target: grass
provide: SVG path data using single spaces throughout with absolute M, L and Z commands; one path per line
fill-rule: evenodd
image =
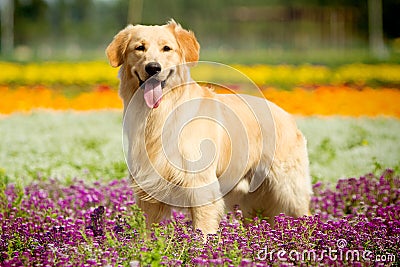
M 49 178 L 58 178 L 70 184 L 75 176 L 91 182 L 98 180 L 108 181 L 125 177 L 128 173 L 125 163 L 122 147 L 122 112 L 107 111 L 85 112 L 81 113 L 73 112 L 50 112 L 38 111 L 31 114 L 16 114 L 0 118 L 0 176 L 10 182 L 17 182 L 25 185 L 38 177 Z M 379 173 L 386 168 L 400 169 L 400 120 L 382 117 L 378 118 L 323 117 L 297 117 L 298 124 L 308 140 L 309 154 L 311 166 L 311 172 L 314 182 L 318 180 L 334 182 L 343 177 L 357 177 L 362 174 L 370 172 Z
M 68 181 L 77 176 L 91 181 L 96 180 L 120 178 L 127 175 L 121 142 L 122 138 L 122 116 L 120 112 L 96 112 L 80 113 L 70 112 L 60 113 L 36 112 L 29 115 L 18 114 L 0 119 L 0 132 L 2 137 L 0 143 L 0 167 L 4 175 L 11 180 L 21 180 L 24 184 L 38 176 L 49 177 L 56 177 Z
M 201 46 L 200 55 L 200 60 L 213 61 L 229 64 L 297 64 L 302 64 L 306 63 L 315 64 L 319 64 L 331 66 L 337 66 L 356 62 L 369 64 L 384 63 L 400 63 L 400 53 L 398 47 L 392 47 L 389 51 L 389 56 L 382 59 L 377 58 L 372 55 L 367 47 L 349 48 L 336 49 L 332 48 L 317 48 L 315 47 L 303 49 L 294 49 L 282 47 L 263 47 L 265 48 L 248 47 L 239 49 L 219 44 L 205 44 Z M 107 61 L 104 51 L 104 49 L 88 49 L 83 52 L 78 59 L 59 52 L 52 56 L 52 60 L 67 62 L 75 62 L 76 60 L 85 61 L 91 61 L 96 60 L 103 61 Z M 31 62 L 43 62 L 49 60 L 35 56 L 28 59 L 19 59 L 15 57 L 0 55 L 0 60 L 5 61 L 22 63 Z
M 382 117 L 371 119 L 373 118 L 328 117 L 324 118 L 312 117 L 304 117 L 297 120 L 299 127 L 303 132 L 308 140 L 308 144 L 311 172 L 314 182 L 318 180 L 334 182 L 339 178 L 352 177 L 358 177 L 361 173 L 365 173 L 369 172 L 378 173 L 388 167 L 400 170 L 400 138 L 398 134 L 400 131 L 400 120 Z
M 342 65 L 356 62 L 369 64 L 386 63 L 400 63 L 400 53 L 393 50 L 387 58 L 381 59 L 376 58 L 369 53 L 368 49 L 364 48 L 354 49 L 344 49 L 340 50 L 332 49 L 311 49 L 297 50 L 280 48 L 239 50 L 237 49 L 225 49 L 202 49 L 200 55 L 200 59 L 203 60 L 222 62 L 226 64 L 270 64 L 274 65 L 279 64 L 286 64 L 301 65 L 305 63 L 330 66 L 335 67 Z

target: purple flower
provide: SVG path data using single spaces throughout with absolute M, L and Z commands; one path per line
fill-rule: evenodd
M 192 228 L 190 218 L 181 212 L 174 211 L 171 218 L 167 219 L 156 226 L 150 232 L 146 230 L 144 216 L 135 204 L 133 194 L 128 180 L 116 180 L 107 184 L 96 183 L 91 186 L 77 180 L 70 186 L 64 186 L 59 182 L 51 180 L 34 183 L 23 189 L 9 184 L 1 194 L 5 202 L 0 204 L 0 266 L 36 265 L 61 266 L 151 265 L 178 266 L 225 266 L 308 265 L 344 266 L 348 265 L 369 266 L 374 265 L 378 256 L 384 256 L 388 265 L 398 265 L 400 257 L 400 178 L 389 169 L 379 176 L 370 174 L 357 178 L 339 180 L 334 190 L 321 183 L 315 183 L 311 206 L 314 215 L 295 218 L 281 214 L 275 218 L 275 226 L 271 227 L 268 222 L 260 218 L 249 221 L 244 219 L 240 207 L 235 207 L 234 212 L 228 214 L 222 219 L 218 234 L 208 236 L 206 244 L 197 229 Z M 353 255 L 364 252 L 369 259 L 345 259 L 346 253 Z

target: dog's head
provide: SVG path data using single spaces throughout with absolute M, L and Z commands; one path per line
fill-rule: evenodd
M 198 61 L 200 47 L 193 33 L 184 29 L 178 24 L 172 20 L 165 25 L 157 26 L 129 25 L 118 33 L 106 49 L 106 53 L 112 67 L 117 67 L 123 65 L 126 72 L 126 79 L 132 80 L 134 85 L 132 89 L 131 95 L 144 83 L 144 97 L 147 105 L 151 108 L 157 108 L 161 100 L 163 87 L 169 84 L 177 74 L 176 66 L 186 63 Z M 120 83 L 124 82 L 122 78 Z

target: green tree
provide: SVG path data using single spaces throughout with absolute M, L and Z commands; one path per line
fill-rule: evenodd
M 49 27 L 47 21 L 47 16 L 48 6 L 45 0 L 15 0 L 15 9 L 14 13 L 15 15 L 14 23 L 15 35 L 15 41 L 16 45 L 29 45 L 33 43 L 41 42 L 46 39 L 49 34 Z

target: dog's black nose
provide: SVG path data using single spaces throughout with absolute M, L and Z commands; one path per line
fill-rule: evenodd
M 152 76 L 160 72 L 161 70 L 161 65 L 157 62 L 152 62 L 148 63 L 145 67 L 145 71 L 151 76 Z

